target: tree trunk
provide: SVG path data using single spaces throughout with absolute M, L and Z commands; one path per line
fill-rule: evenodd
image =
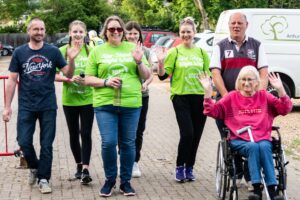
M 205 30 L 209 30 L 210 29 L 208 21 L 208 17 L 207 17 L 205 9 L 203 5 L 203 1 L 201 0 L 194 0 L 194 2 L 197 8 L 199 9 L 200 13 L 201 13 L 203 26 Z

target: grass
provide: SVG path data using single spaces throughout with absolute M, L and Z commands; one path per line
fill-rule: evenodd
M 291 157 L 296 160 L 300 160 L 300 153 L 299 155 L 300 149 L 300 139 L 296 139 L 294 140 L 293 140 L 291 144 L 288 146 L 287 147 L 285 150 L 286 155 L 290 156 Z

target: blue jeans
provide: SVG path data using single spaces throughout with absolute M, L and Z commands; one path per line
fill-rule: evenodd
M 243 156 L 247 158 L 248 162 L 248 167 L 250 172 L 251 180 L 252 184 L 261 183 L 261 176 L 260 171 L 262 167 L 263 171 L 263 172 L 265 176 L 265 181 L 268 186 L 271 185 L 277 185 L 272 154 L 272 144 L 271 142 L 267 140 L 263 140 L 258 142 L 250 142 L 242 140 L 231 140 L 230 145 L 233 151 L 236 151 Z
M 106 179 L 115 180 L 117 176 L 117 149 L 116 149 L 119 139 L 120 157 L 120 176 L 121 182 L 130 181 L 132 173 L 132 169 L 135 158 L 135 153 L 136 149 L 135 145 L 136 133 L 141 108 L 131 108 L 108 105 L 104 106 L 101 106 L 94 109 L 102 141 L 102 156 L 104 168 Z
M 53 149 L 52 145 L 55 137 L 56 125 L 56 117 L 57 111 L 55 110 L 40 111 L 34 112 L 36 111 L 18 110 L 17 129 L 17 141 L 23 152 L 29 168 L 38 170 L 37 175 L 38 179 L 45 179 L 49 180 L 51 176 L 51 172 L 53 156 Z M 40 147 L 41 145 L 39 160 L 37 157 L 33 144 L 33 135 L 35 131 L 36 120 L 39 120 L 40 130 Z

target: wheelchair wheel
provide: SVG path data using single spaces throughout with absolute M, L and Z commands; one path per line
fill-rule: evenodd
M 282 149 L 278 156 L 278 159 L 276 165 L 277 165 L 278 175 L 278 180 L 277 193 L 282 196 L 283 196 L 285 200 L 289 199 L 288 198 L 286 190 L 287 186 L 287 173 L 286 166 L 288 163 L 285 159 L 284 150 Z
M 238 188 L 236 183 L 237 177 L 236 172 L 236 168 L 234 156 L 231 155 L 229 159 L 231 164 L 230 165 L 232 173 L 231 176 L 232 183 L 230 187 L 230 192 L 229 199 L 232 200 L 238 200 Z
M 216 176 L 216 188 L 217 194 L 219 199 L 224 200 L 225 200 L 226 196 L 226 192 L 228 183 L 229 183 L 227 171 L 227 167 L 225 161 L 227 153 L 227 141 L 223 140 L 219 142 L 218 147 L 217 157 Z
M 236 184 L 235 186 L 231 186 L 229 199 L 232 200 L 238 200 L 238 190 Z

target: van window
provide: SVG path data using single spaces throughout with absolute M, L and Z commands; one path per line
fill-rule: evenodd
M 212 46 L 213 45 L 213 41 L 214 37 L 211 38 L 206 41 L 206 42 L 208 46 Z

